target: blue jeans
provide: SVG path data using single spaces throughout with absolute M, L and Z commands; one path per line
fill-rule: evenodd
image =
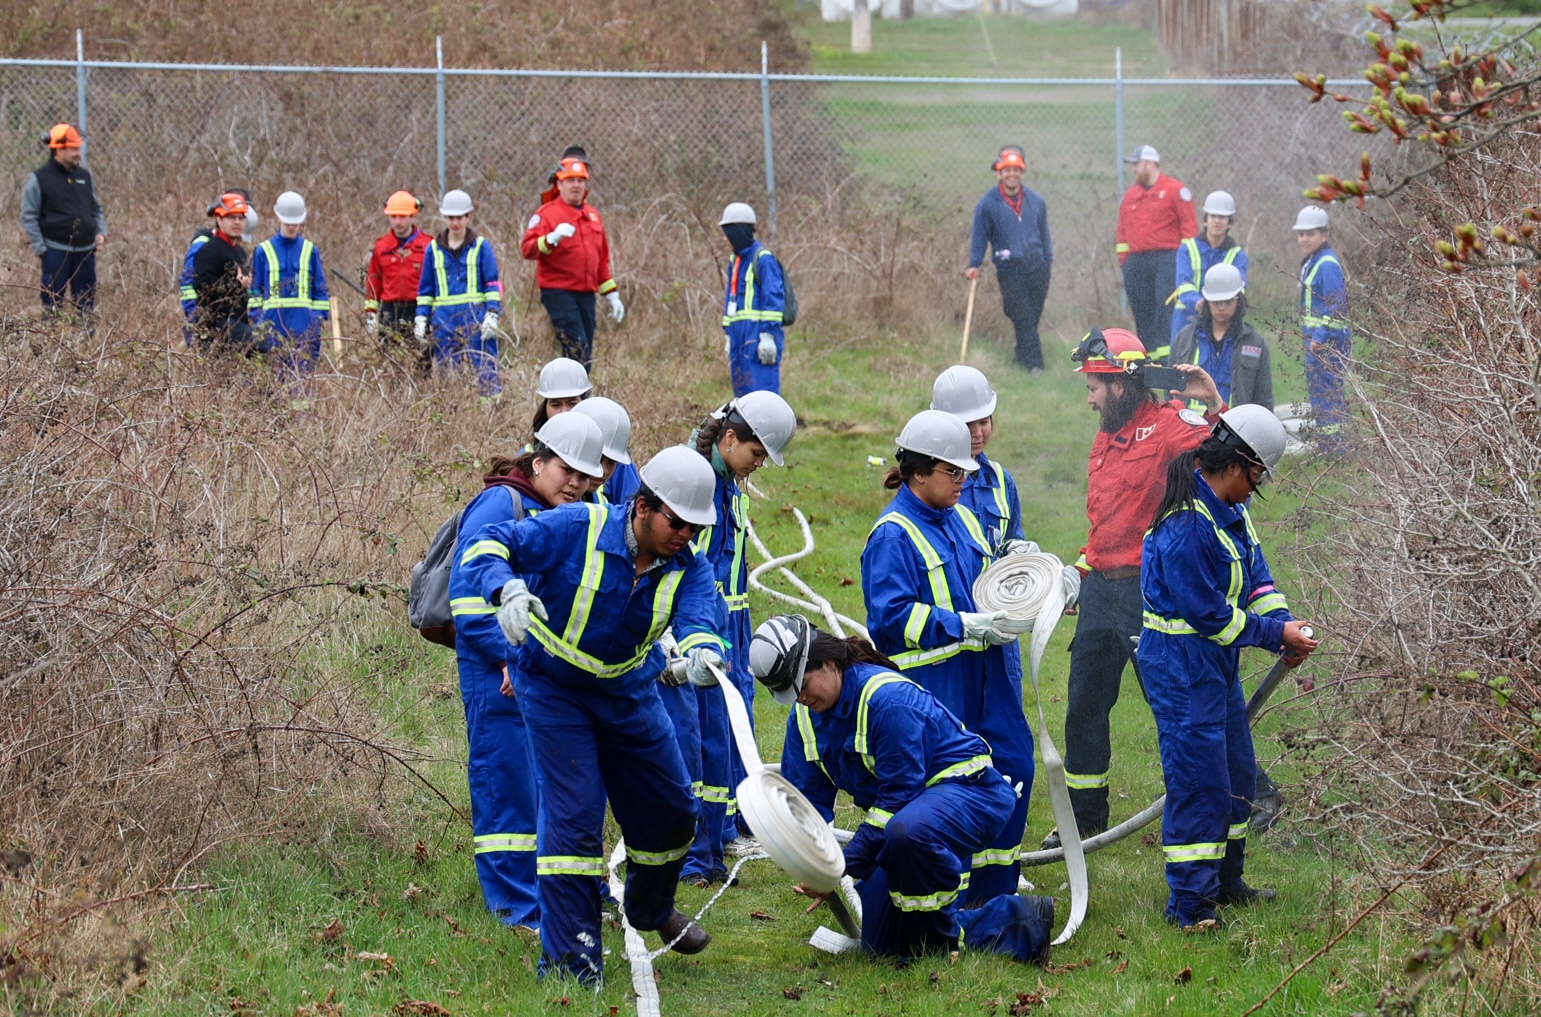
M 68 291 L 72 303 L 84 313 L 94 310 L 97 281 L 94 249 L 90 251 L 65 251 L 48 248 L 41 257 L 41 294 L 42 306 L 46 312 L 55 312 Z

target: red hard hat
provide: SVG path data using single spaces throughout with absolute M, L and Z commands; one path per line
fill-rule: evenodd
M 993 168 L 997 170 L 1007 167 L 1017 167 L 1027 169 L 1023 154 L 1014 148 L 1008 148 L 1003 150 Z
M 1075 371 L 1085 373 L 1124 374 L 1128 365 L 1145 360 L 1148 353 L 1135 334 L 1124 329 L 1114 328 L 1103 330 L 1094 328 L 1085 336 L 1071 357 L 1080 363 Z
M 71 125 L 67 123 L 60 123 L 51 128 L 47 136 L 47 146 L 51 149 L 80 148 L 83 144 L 83 139 L 79 132 Z

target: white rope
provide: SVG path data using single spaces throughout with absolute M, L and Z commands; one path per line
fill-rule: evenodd
M 1041 754 L 1053 812 L 1059 829 L 1071 888 L 1071 915 L 1053 946 L 1068 943 L 1086 916 L 1089 891 L 1085 859 L 1066 782 L 1064 762 L 1048 731 L 1038 680 L 1042 660 L 1065 606 L 1062 562 L 1055 556 L 1040 552 L 1012 554 L 994 563 L 977 578 L 973 588 L 974 602 L 981 611 L 1005 611 L 1016 629 L 1032 629 L 1029 668 L 1040 720 L 1037 744 Z

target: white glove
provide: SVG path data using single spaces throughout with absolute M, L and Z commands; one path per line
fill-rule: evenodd
M 980 639 L 991 645 L 1000 645 L 1015 641 L 1016 634 L 1004 631 L 1000 624 L 1007 619 L 1007 612 L 1003 611 L 994 612 L 963 612 L 958 615 L 964 627 L 964 639 Z
M 501 590 L 497 619 L 506 638 L 512 645 L 524 645 L 533 617 L 537 617 L 543 621 L 549 620 L 542 601 L 531 593 L 523 580 L 515 578 L 508 581 Z
M 1036 541 L 1016 539 L 1008 539 L 1002 546 L 1001 557 L 1019 554 L 1025 554 L 1038 553 L 1040 549 Z
M 575 236 L 576 228 L 570 223 L 564 223 L 558 225 L 544 238 L 548 248 L 556 248 L 563 239 Z
M 495 313 L 488 313 L 485 316 L 481 325 L 481 337 L 484 340 L 498 336 L 499 316 Z
M 1063 566 L 1062 571 L 1066 610 L 1072 608 L 1077 604 L 1082 584 L 1082 577 L 1080 572 L 1075 566 Z
M 773 365 L 777 362 L 778 352 L 774 336 L 770 333 L 762 332 L 759 336 L 757 351 L 759 364 L 768 366 Z
M 618 324 L 623 321 L 625 314 L 625 308 L 618 291 L 612 291 L 606 294 L 610 310 L 610 318 Z
M 427 316 L 420 315 L 415 317 L 414 321 L 413 332 L 415 339 L 420 341 L 426 338 L 428 323 Z
M 709 669 L 708 664 L 713 665 L 720 669 L 725 668 L 723 658 L 716 650 L 705 646 L 692 649 L 686 656 L 686 675 L 691 684 L 701 687 L 711 687 L 720 684 L 717 676 Z
M 372 338 L 378 336 L 378 313 L 371 311 L 366 312 L 366 333 Z

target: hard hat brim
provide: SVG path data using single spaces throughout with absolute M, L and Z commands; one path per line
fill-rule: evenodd
M 1212 292 L 1207 289 L 1201 289 L 1201 295 L 1205 301 L 1217 302 L 1221 302 L 1233 299 L 1239 295 L 1244 291 L 1244 287 L 1239 287 L 1235 289 L 1227 291 L 1216 291 Z
M 688 523 L 699 526 L 714 526 L 717 522 L 717 514 L 715 506 L 710 506 L 708 511 L 691 511 L 687 510 L 660 494 L 659 498 L 676 516 Z

